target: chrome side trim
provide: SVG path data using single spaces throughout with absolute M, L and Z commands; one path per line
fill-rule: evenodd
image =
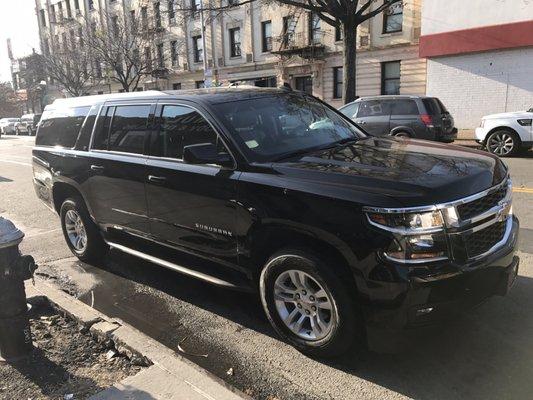
M 233 289 L 240 289 L 241 287 L 232 283 L 212 276 L 201 272 L 190 269 L 185 267 L 147 254 L 113 242 L 107 242 L 109 246 L 116 249 L 153 263 L 161 266 L 207 282 L 220 286 Z
M 443 232 L 444 230 L 444 226 L 440 227 L 431 228 L 425 229 L 424 228 L 420 229 L 412 228 L 414 229 L 404 228 L 397 228 L 385 226 L 377 223 L 371 220 L 369 215 L 366 214 L 367 219 L 370 224 L 379 228 L 390 232 L 399 234 L 405 236 L 416 235 L 436 233 Z

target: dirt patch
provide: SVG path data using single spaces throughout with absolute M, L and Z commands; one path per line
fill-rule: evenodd
M 29 359 L 9 364 L 0 364 L 0 400 L 23 399 L 39 400 L 58 399 L 74 400 L 85 399 L 138 372 L 142 368 L 134 365 L 129 359 L 104 345 L 95 341 L 88 333 L 82 333 L 75 322 L 63 318 L 56 314 L 49 308 L 41 307 L 32 311 L 30 320 L 35 349 Z

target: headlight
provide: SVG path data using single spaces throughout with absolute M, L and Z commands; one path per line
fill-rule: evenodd
M 448 251 L 447 242 L 444 230 L 444 220 L 440 210 L 434 210 L 419 212 L 411 212 L 407 213 L 397 212 L 379 212 L 379 209 L 365 209 L 369 222 L 373 225 L 379 228 L 392 233 L 393 239 L 388 247 L 383 250 L 383 255 L 387 258 L 401 263 L 412 264 L 442 260 L 447 259 Z

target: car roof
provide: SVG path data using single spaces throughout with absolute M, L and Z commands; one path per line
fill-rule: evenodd
M 45 110 L 49 110 L 68 107 L 82 107 L 112 101 L 145 99 L 150 100 L 172 99 L 215 104 L 233 101 L 287 93 L 292 91 L 282 88 L 265 88 L 246 86 L 236 87 L 213 88 L 203 89 L 177 90 L 156 91 L 158 90 L 124 93 L 119 93 L 68 98 L 57 99 L 50 105 L 46 106 Z

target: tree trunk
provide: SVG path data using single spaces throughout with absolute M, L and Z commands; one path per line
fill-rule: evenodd
M 351 22 L 348 22 L 342 25 L 343 33 L 343 100 L 344 104 L 354 101 L 356 98 L 356 69 L 357 71 L 356 59 L 357 51 L 356 47 L 357 25 Z

